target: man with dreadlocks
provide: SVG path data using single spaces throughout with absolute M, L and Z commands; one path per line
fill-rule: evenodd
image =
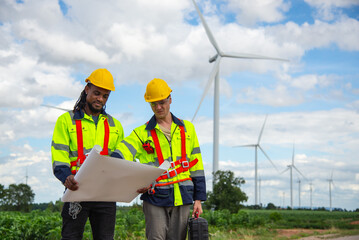
M 86 80 L 87 84 L 81 94 L 72 111 L 67 112 L 60 116 L 57 121 L 54 130 L 51 149 L 52 155 L 52 163 L 54 175 L 63 183 L 66 188 L 75 191 L 80 187 L 74 177 L 81 165 L 85 160 L 87 155 L 96 144 L 102 147 L 101 155 L 118 155 L 117 144 L 123 139 L 124 135 L 122 126 L 120 122 L 105 112 L 105 106 L 111 91 L 115 90 L 113 77 L 109 71 L 105 69 L 96 69 Z M 87 218 L 89 218 L 92 230 L 93 239 L 113 239 L 114 234 L 116 211 L 116 202 L 66 202 L 63 207 L 62 212 L 63 225 L 62 228 L 62 239 L 82 239 L 85 225 Z

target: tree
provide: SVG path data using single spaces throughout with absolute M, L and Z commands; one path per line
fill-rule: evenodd
M 277 208 L 273 203 L 268 203 L 267 207 L 265 208 L 268 210 L 273 210 Z
M 6 190 L 2 184 L 0 184 L 0 207 L 3 206 L 4 202 L 4 198 L 6 193 Z
M 8 188 L 3 191 L 4 193 L 1 197 L 2 210 L 7 210 L 24 211 L 26 212 L 30 211 L 31 205 L 31 204 L 34 200 L 35 195 L 30 187 L 26 184 L 10 184 Z
M 228 209 L 232 213 L 237 213 L 242 206 L 241 202 L 246 202 L 248 199 L 247 195 L 240 189 L 240 186 L 246 182 L 243 178 L 236 178 L 233 172 L 229 171 L 222 171 L 218 170 L 214 175 L 215 184 L 214 185 L 213 192 L 207 192 L 208 199 L 206 203 L 207 208 L 213 208 L 216 210 Z

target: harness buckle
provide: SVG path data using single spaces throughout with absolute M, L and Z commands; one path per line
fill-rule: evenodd
M 154 195 L 155 194 L 155 190 L 154 190 L 156 183 L 156 181 L 154 181 L 151 186 L 152 186 L 152 187 L 148 189 L 148 194 L 150 195 Z
M 170 164 L 171 164 L 170 168 L 174 169 L 175 167 L 175 162 L 171 162 Z
M 173 170 L 165 171 L 167 172 L 163 174 L 165 175 L 169 178 L 167 179 L 175 177 L 178 175 L 176 169 L 171 169 Z M 172 175 L 169 173 L 173 172 L 176 174 L 174 176 L 170 176 Z
M 184 169 L 189 168 L 189 162 L 186 160 L 181 162 L 182 166 Z
M 148 194 L 150 195 L 154 195 L 155 193 L 155 192 L 154 188 L 150 188 L 149 190 L 148 188 Z

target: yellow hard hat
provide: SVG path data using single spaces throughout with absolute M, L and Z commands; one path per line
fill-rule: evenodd
M 149 82 L 146 88 L 146 92 L 144 96 L 146 102 L 152 102 L 159 101 L 165 99 L 169 96 L 172 91 L 171 89 L 164 80 L 157 78 L 155 78 Z
M 108 90 L 115 91 L 114 80 L 112 75 L 108 70 L 103 68 L 104 69 L 98 69 L 92 72 L 90 76 L 86 79 L 86 82 L 90 81 L 92 84 L 98 87 L 100 87 Z

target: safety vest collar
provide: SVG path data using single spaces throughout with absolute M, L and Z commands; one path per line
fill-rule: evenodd
M 145 129 L 147 130 L 151 130 L 155 128 L 157 124 L 157 121 L 155 116 L 154 114 L 148 123 Z M 184 126 L 183 122 L 181 121 L 171 113 L 173 122 L 178 125 L 180 126 Z
M 73 119 L 81 119 L 85 117 L 85 114 L 83 110 L 76 110 L 74 114 Z M 102 110 L 101 114 L 107 116 L 107 112 L 106 114 L 105 110 Z

